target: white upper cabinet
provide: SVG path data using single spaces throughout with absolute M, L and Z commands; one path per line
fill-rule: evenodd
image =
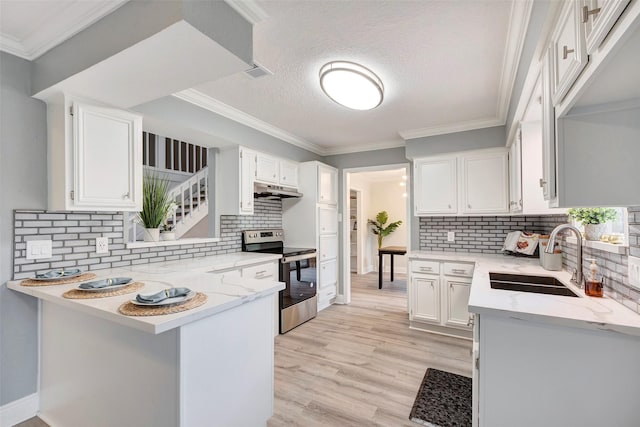
M 240 202 L 239 208 L 240 210 L 240 214 L 254 214 L 254 180 L 257 154 L 254 152 L 245 148 L 240 148 L 240 187 L 240 194 L 239 198 Z
M 254 189 L 256 161 L 256 152 L 243 147 L 222 148 L 217 156 L 216 165 L 216 177 L 218 182 L 224 182 L 216 186 L 215 197 L 216 215 L 253 215 L 254 211 Z
M 521 132 L 518 131 L 515 139 L 510 148 L 509 155 L 509 206 L 510 212 L 515 213 L 522 212 L 523 208 L 522 179 L 522 149 Z
M 450 157 L 448 158 L 426 159 L 419 159 L 414 162 L 414 168 L 415 172 L 414 177 L 415 211 L 415 215 L 428 214 L 451 214 L 457 212 L 457 188 L 456 157 Z
M 325 165 L 320 164 L 318 167 L 318 203 L 336 205 L 338 196 L 337 197 L 338 190 L 337 186 L 338 178 L 338 173 L 336 169 Z
M 53 103 L 48 106 L 48 117 L 49 135 L 48 142 L 50 162 L 49 197 L 49 208 L 55 210 L 142 211 L 142 117 L 122 110 L 64 99 L 59 103 Z
M 497 152 L 481 153 L 470 155 L 465 155 L 461 158 L 462 172 L 462 182 L 463 188 L 462 195 L 463 201 L 462 214 L 508 213 L 508 160 L 506 151 L 501 150 Z
M 567 93 L 586 65 L 588 60 L 584 31 L 586 30 L 579 20 L 581 10 L 579 1 L 569 1 L 565 5 L 560 17 L 558 24 L 552 36 L 551 48 L 552 50 L 552 69 L 553 103 L 555 105 L 559 104 Z
M 280 162 L 278 158 L 261 153 L 256 153 L 256 166 L 255 179 L 262 182 L 272 184 L 279 184 L 279 172 Z
M 626 7 L 630 0 L 581 0 L 580 17 L 584 28 L 586 39 L 586 49 L 588 54 L 593 53 L 601 44 L 615 23 Z
M 555 126 L 556 122 L 553 102 L 551 97 L 552 91 L 552 71 L 553 53 L 550 47 L 542 60 L 541 69 L 542 96 L 541 94 L 542 126 L 542 176 L 539 183 L 542 188 L 544 200 L 551 202 L 556 198 L 556 145 Z
M 280 160 L 280 171 L 279 175 L 280 179 L 280 183 L 282 186 L 298 188 L 298 172 L 299 168 L 298 163 L 293 162 L 284 160 Z

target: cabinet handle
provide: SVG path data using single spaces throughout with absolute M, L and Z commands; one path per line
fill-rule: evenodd
M 601 8 L 596 8 L 590 11 L 587 6 L 583 6 L 582 13 L 582 21 L 583 23 L 587 23 L 590 15 L 596 15 L 601 12 Z
M 276 174 L 273 174 L 273 178 L 277 177 L 276 176 Z
M 432 271 L 432 267 L 420 267 L 420 270 L 423 271 Z
M 453 290 L 454 288 L 453 289 L 453 285 L 454 284 L 450 283 L 450 289 Z
M 285 180 L 287 179 L 285 175 L 283 178 L 282 176 L 282 180 L 285 181 L 287 181 Z
M 569 54 L 575 52 L 575 49 L 568 49 L 568 46 L 564 45 L 566 46 L 563 46 L 563 58 L 561 59 L 565 60 L 567 59 Z
M 130 192 L 126 192 L 128 193 L 123 194 L 122 198 L 125 199 L 125 200 L 130 198 Z
M 452 272 L 458 274 L 465 274 L 466 272 L 466 270 L 462 269 L 452 269 Z
M 450 203 L 448 206 L 448 207 L 450 210 L 452 206 L 451 205 Z
M 470 209 L 473 207 L 469 204 L 468 203 L 468 208 Z
M 523 202 L 522 198 L 521 198 L 518 203 L 519 203 L 519 206 L 522 207 L 523 206 Z
M 539 185 L 540 187 L 544 187 L 547 183 L 547 181 L 542 178 L 540 178 L 539 181 Z

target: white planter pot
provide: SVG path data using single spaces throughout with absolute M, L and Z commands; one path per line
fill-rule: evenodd
M 606 229 L 606 224 L 584 224 L 585 235 L 585 239 L 593 241 L 599 241 L 602 235 Z
M 164 232 L 160 233 L 160 239 L 164 241 L 172 241 L 176 240 L 176 237 L 175 232 L 171 231 L 172 232 Z
M 160 232 L 159 228 L 145 228 L 144 231 L 144 241 L 147 242 L 158 242 L 160 239 Z

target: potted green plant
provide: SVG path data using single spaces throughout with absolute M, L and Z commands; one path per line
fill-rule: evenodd
M 606 223 L 616 218 L 616 211 L 611 208 L 594 207 L 596 208 L 571 208 L 568 212 L 569 216 L 584 225 L 584 233 L 586 240 L 599 240 L 606 228 Z
M 385 211 L 380 211 L 376 216 L 375 221 L 368 218 L 368 223 L 371 227 L 373 234 L 377 235 L 378 249 L 382 248 L 382 243 L 384 238 L 396 230 L 402 223 L 402 221 L 397 221 L 393 222 L 386 226 L 385 225 L 388 220 L 388 213 Z
M 167 212 L 172 202 L 169 196 L 169 181 L 153 173 L 146 172 L 143 177 L 143 209 L 139 214 L 139 220 L 145 228 L 144 237 L 144 241 L 151 241 L 155 242 L 159 241 L 159 237 L 160 227 L 166 218 Z
M 178 210 L 178 206 L 174 201 L 170 202 L 170 203 L 164 218 L 162 228 L 160 234 L 160 239 L 165 241 L 169 241 L 176 240 L 175 229 L 175 222 L 174 213 Z M 169 223 L 170 218 L 173 222 Z

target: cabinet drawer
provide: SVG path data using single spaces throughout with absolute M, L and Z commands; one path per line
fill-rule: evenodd
M 334 260 L 329 261 L 320 263 L 319 276 L 318 284 L 321 289 L 331 285 L 335 285 L 337 281 L 337 260 Z
M 318 290 L 318 299 L 321 301 L 325 301 L 336 297 L 336 286 L 335 284 L 322 289 Z
M 418 260 L 411 260 L 411 270 L 416 273 L 433 274 L 439 274 L 440 270 L 440 263 L 436 261 Z
M 246 267 L 242 269 L 242 277 L 249 279 L 267 279 L 275 281 L 279 279 L 278 278 L 276 272 L 276 268 L 274 263 L 269 263 L 265 264 L 262 264 Z
M 320 262 L 336 258 L 338 249 L 337 236 L 335 235 L 329 235 L 327 236 L 321 236 L 319 239 L 318 261 Z
M 472 277 L 473 275 L 474 265 L 467 263 L 455 263 L 445 262 L 444 265 L 444 271 L 443 271 L 445 275 L 454 276 Z

